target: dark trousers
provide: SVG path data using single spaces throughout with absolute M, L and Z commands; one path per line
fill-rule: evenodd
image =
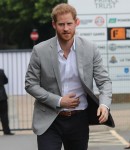
M 63 143 L 65 150 L 87 150 L 88 146 L 89 132 L 88 122 L 88 118 L 86 110 L 83 111 L 78 113 L 70 117 L 64 117 L 58 116 L 52 124 L 45 133 L 39 136 L 37 136 L 38 148 L 38 150 L 61 150 L 62 144 Z
M 1 101 L 0 102 L 0 117 L 1 121 L 4 134 L 9 133 L 10 133 L 9 125 L 8 114 L 8 107 L 7 100 L 3 100 Z

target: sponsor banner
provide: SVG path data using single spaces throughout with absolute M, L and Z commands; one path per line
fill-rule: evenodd
M 101 54 L 107 54 L 107 42 L 105 41 L 95 41 L 96 44 L 98 49 L 99 50 Z
M 122 54 L 120 53 L 125 54 L 129 54 L 130 52 L 130 40 L 126 40 L 128 41 L 108 41 L 108 53 L 111 54 L 109 53 L 120 54 L 118 53 Z
M 130 13 L 128 14 L 118 14 L 114 15 L 116 14 L 107 15 L 107 26 L 110 27 L 126 27 L 130 26 Z
M 78 28 L 77 27 L 76 34 L 89 40 L 94 41 L 99 40 L 100 42 L 100 40 L 104 41 L 107 40 L 107 32 L 106 28 L 80 28 L 82 29 Z
M 80 20 L 80 24 L 77 28 L 77 34 L 87 39 L 88 40 L 93 41 L 97 44 L 97 48 L 98 48 L 102 55 L 104 67 L 108 67 L 108 71 L 110 70 L 109 74 L 112 79 L 113 94 L 114 93 L 130 93 L 130 89 L 128 85 L 130 85 L 129 71 L 130 67 L 130 8 L 129 6 L 130 0 L 79 0 L 68 0 L 68 3 L 75 7 L 77 11 L 78 16 Z M 94 91 L 96 91 L 95 87 L 97 86 L 94 86 Z
M 78 27 L 78 28 L 91 27 L 106 27 L 106 15 L 78 15 L 79 20 L 80 18 L 80 23 Z
M 128 54 L 109 54 L 108 57 L 108 61 L 109 65 L 108 63 L 109 67 L 116 66 L 123 66 L 121 67 L 126 66 L 130 66 L 130 53 Z
M 126 93 L 130 93 L 130 85 L 129 87 L 130 83 L 130 80 L 121 80 L 119 81 L 112 81 L 112 92 L 114 93 L 118 93 L 116 94 L 120 93 L 124 93 L 122 94 Z
M 118 81 L 114 80 L 112 82 L 112 93 L 116 93 L 114 94 L 118 93 L 116 94 L 120 93 L 124 93 L 122 94 L 126 93 L 130 93 L 130 87 L 129 89 L 130 81 L 130 80 L 119 80 L 121 81 L 117 80 Z M 93 88 L 94 88 L 94 92 L 95 94 L 99 94 L 99 92 L 97 88 L 95 82 Z
M 130 27 L 114 27 L 112 28 L 108 28 L 108 40 L 130 40 Z
M 106 68 L 108 63 L 107 52 L 107 42 L 99 41 L 94 42 L 96 43 L 97 47 L 97 48 L 100 52 L 102 56 L 103 62 L 103 64 Z
M 74 6 L 76 9 L 79 15 L 80 14 L 98 14 L 105 13 L 103 14 L 118 13 L 128 13 L 130 12 L 130 8 L 129 5 L 130 1 L 128 0 L 79 0 L 81 1 L 77 0 L 68 0 L 68 3 Z
M 126 66 L 122 67 L 118 67 L 114 68 L 116 67 L 111 67 L 109 70 L 111 80 L 119 80 L 117 81 L 126 80 L 130 80 L 130 66 Z

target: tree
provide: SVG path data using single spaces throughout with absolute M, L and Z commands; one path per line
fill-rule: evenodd
M 31 48 L 32 46 L 32 42 L 30 38 L 30 34 L 33 28 L 37 28 L 40 36 L 38 42 L 45 40 L 49 38 L 53 35 L 54 35 L 54 31 L 51 26 L 51 19 L 50 14 L 54 6 L 59 3 L 66 2 L 66 0 L 18 0 L 0 0 L 0 49 L 20 48 Z

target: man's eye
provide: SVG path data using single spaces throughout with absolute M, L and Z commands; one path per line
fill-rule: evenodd
M 64 26 L 64 24 L 62 23 L 60 23 L 59 26 Z

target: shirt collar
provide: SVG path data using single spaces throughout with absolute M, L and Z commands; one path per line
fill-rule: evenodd
M 57 39 L 57 43 L 58 53 L 61 51 L 63 51 L 61 48 L 60 43 L 59 45 L 58 37 Z M 74 36 L 74 41 L 72 46 L 71 49 L 72 50 L 76 51 L 75 50 L 75 38 Z

